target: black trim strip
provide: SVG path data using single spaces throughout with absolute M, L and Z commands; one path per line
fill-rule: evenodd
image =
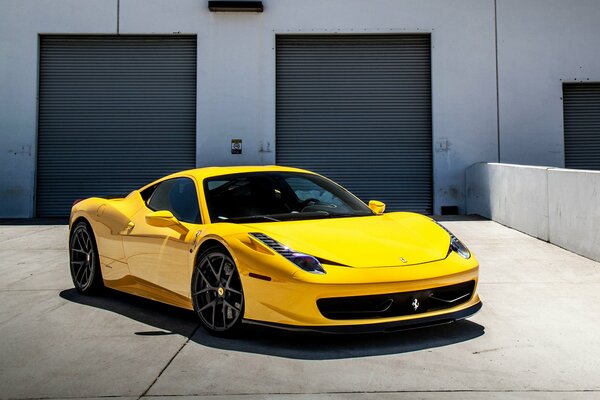
M 271 277 L 254 273 L 250 272 L 249 275 L 250 277 L 258 279 L 267 281 L 271 281 L 272 279 Z
M 363 333 L 388 332 L 392 332 L 415 329 L 451 323 L 472 316 L 482 308 L 482 302 L 481 302 L 462 310 L 450 313 L 427 317 L 399 321 L 371 324 L 332 326 L 298 326 L 275 323 L 244 319 L 243 322 L 248 324 L 264 326 L 290 331 L 303 332 L 342 333 L 360 334 Z
M 234 0 L 208 0 L 208 7 L 210 11 L 215 12 L 263 12 L 264 8 L 262 1 L 256 1 L 244 0 L 240 1 Z

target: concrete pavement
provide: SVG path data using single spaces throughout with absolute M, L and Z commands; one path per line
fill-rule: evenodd
M 214 339 L 199 328 L 193 313 L 112 291 L 97 297 L 82 297 L 72 287 L 68 269 L 67 226 L 0 226 L 0 398 L 124 398 L 159 397 L 227 399 L 484 399 L 577 399 L 600 398 L 600 318 L 600 264 L 487 220 L 470 220 L 442 222 L 468 245 L 481 263 L 480 293 L 485 307 L 471 319 L 450 325 L 398 333 L 351 336 L 305 335 L 261 329 L 250 329 L 242 339 Z

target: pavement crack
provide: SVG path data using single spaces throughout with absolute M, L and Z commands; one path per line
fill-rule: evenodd
M 562 390 L 558 389 L 480 389 L 441 389 L 437 390 L 377 390 L 333 391 L 311 392 L 272 392 L 250 393 L 204 393 L 182 394 L 171 394 L 149 395 L 145 396 L 146 399 L 154 398 L 173 397 L 190 397 L 207 398 L 216 397 L 220 398 L 247 397 L 255 398 L 256 397 L 263 398 L 266 396 L 278 396 L 306 398 L 307 396 L 358 395 L 406 394 L 493 394 L 507 393 L 520 394 L 538 393 L 545 394 L 598 393 L 600 391 L 595 389 L 566 389 Z
M 144 392 L 137 398 L 139 400 L 146 396 L 150 390 L 155 384 L 164 372 L 171 364 L 176 357 L 189 342 L 201 326 L 202 325 L 198 324 L 191 333 L 186 340 L 169 360 L 166 364 L 161 370 L 157 376 Z

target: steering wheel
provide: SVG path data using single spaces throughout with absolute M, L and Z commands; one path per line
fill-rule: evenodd
M 305 208 L 305 207 L 314 205 L 319 203 L 320 202 L 318 199 L 314 198 L 308 198 L 300 203 L 301 208 Z

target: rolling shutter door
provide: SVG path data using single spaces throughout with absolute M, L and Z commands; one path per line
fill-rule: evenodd
M 600 83 L 590 83 L 574 84 L 569 83 L 563 85 L 564 125 L 565 168 L 600 170 Z
M 363 200 L 376 199 L 386 202 L 388 210 L 408 210 L 426 213 L 432 213 L 432 149 L 431 104 L 430 35 L 283 35 L 277 37 L 276 54 L 276 158 L 278 164 L 306 168 L 330 177 L 346 187 Z
M 69 214 L 73 200 L 93 196 L 125 195 L 132 190 L 168 173 L 195 167 L 196 139 L 196 37 L 190 36 L 42 36 L 40 46 L 40 75 L 36 215 L 41 216 L 64 216 Z

